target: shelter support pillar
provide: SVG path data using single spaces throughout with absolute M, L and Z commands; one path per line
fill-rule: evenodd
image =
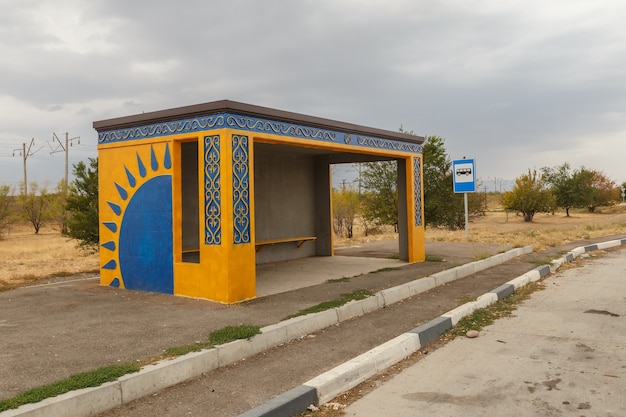
M 333 256 L 333 242 L 332 219 L 331 193 L 332 187 L 330 157 L 329 155 L 315 157 L 315 187 L 314 191 L 315 195 L 315 215 L 316 245 L 316 256 Z
M 422 155 L 397 160 L 398 178 L 398 221 L 399 243 L 399 254 L 400 260 L 411 262 L 421 262 L 425 260 L 423 212 Z

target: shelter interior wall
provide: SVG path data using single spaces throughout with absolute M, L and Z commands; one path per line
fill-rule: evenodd
M 274 152 L 271 145 L 256 145 L 254 152 L 255 233 L 257 242 L 265 240 L 311 236 L 316 236 L 315 165 L 313 155 L 286 151 Z M 293 242 L 264 246 L 256 255 L 256 264 L 280 261 L 316 255 L 315 241 L 308 241 L 299 247 Z
M 181 142 L 181 190 L 182 206 L 182 246 L 183 250 L 198 250 L 200 244 L 199 235 L 199 204 L 198 181 L 198 141 Z

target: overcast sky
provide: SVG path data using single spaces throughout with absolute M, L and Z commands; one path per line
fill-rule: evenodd
M 420 135 L 441 135 L 451 158 L 475 157 L 478 177 L 487 182 L 516 178 L 530 169 L 563 164 L 600 170 L 619 184 L 626 181 L 626 0 L 485 0 L 481 1 L 403 0 L 281 0 L 171 1 L 153 0 L 0 0 L 0 183 L 17 186 L 23 179 L 23 157 L 18 150 L 35 139 L 27 159 L 28 180 L 54 187 L 64 176 L 64 154 L 53 140 L 53 131 L 62 139 L 80 137 L 69 150 L 70 165 L 97 155 L 97 136 L 92 121 L 169 108 L 227 99 L 395 131 L 401 126 Z

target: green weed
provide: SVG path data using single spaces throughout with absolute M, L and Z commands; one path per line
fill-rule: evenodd
M 445 260 L 443 257 L 436 255 L 428 255 L 428 254 L 425 256 L 425 260 L 428 262 L 445 262 Z
M 553 259 L 543 258 L 539 258 L 541 259 L 537 259 L 530 261 L 530 263 L 538 266 L 549 265 L 551 264 L 552 260 Z
M 249 325 L 241 325 L 237 326 L 227 326 L 221 329 L 216 330 L 210 333 L 209 338 L 209 343 L 213 345 L 221 345 L 235 340 L 244 339 L 249 339 L 254 336 L 261 333 L 259 326 Z
M 518 289 L 510 296 L 504 299 L 494 303 L 487 307 L 476 310 L 470 315 L 463 318 L 450 330 L 444 335 L 448 337 L 464 336 L 470 330 L 480 330 L 484 327 L 489 325 L 499 318 L 510 316 L 518 304 L 529 298 L 533 292 L 543 289 L 543 285 L 539 283 L 534 282 L 526 285 Z
M 386 267 L 373 271 L 369 272 L 369 274 L 373 274 L 383 272 L 387 272 L 401 269 L 398 267 Z
M 339 307 L 349 302 L 349 301 L 365 299 L 375 294 L 372 291 L 360 289 L 352 292 L 353 293 L 342 294 L 339 299 L 323 302 L 308 308 L 301 310 L 294 314 L 287 316 L 284 320 L 290 319 L 296 317 L 314 313 L 320 312 Z
M 18 407 L 25 404 L 38 402 L 48 398 L 60 395 L 75 390 L 102 385 L 107 382 L 113 381 L 124 375 L 139 371 L 141 366 L 140 362 L 135 362 L 103 367 L 95 370 L 73 375 L 63 380 L 50 384 L 25 391 L 11 398 L 5 399 L 0 401 L 0 412 Z
M 491 255 L 491 254 L 487 252 L 483 252 L 474 255 L 474 260 L 483 260 L 488 259 Z
M 349 282 L 350 280 L 350 278 L 346 277 L 340 277 L 342 278 L 334 279 L 329 279 L 325 282 L 330 283 L 340 283 Z

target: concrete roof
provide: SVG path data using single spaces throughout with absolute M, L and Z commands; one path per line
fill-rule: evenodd
M 313 127 L 384 138 L 419 144 L 424 143 L 424 137 L 417 136 L 399 132 L 385 130 L 296 113 L 259 106 L 228 100 L 221 100 L 212 102 L 181 107 L 116 118 L 94 122 L 93 127 L 99 132 L 138 126 L 187 118 L 222 113 L 231 113 L 283 122 L 299 124 Z

